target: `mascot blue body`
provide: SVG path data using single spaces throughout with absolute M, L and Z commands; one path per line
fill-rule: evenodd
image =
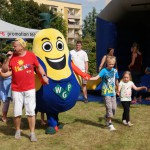
M 61 127 L 58 121 L 58 113 L 66 111 L 72 108 L 75 104 L 80 92 L 80 85 L 78 80 L 73 71 L 70 54 L 65 40 L 63 36 L 58 30 L 53 29 L 49 28 L 51 29 L 46 29 L 39 31 L 36 35 L 34 39 L 33 46 L 33 51 L 36 55 L 41 65 L 44 69 L 49 79 L 49 84 L 47 85 L 42 85 L 36 77 L 36 92 L 37 108 L 36 106 L 37 111 L 39 111 L 47 114 L 48 126 L 46 130 L 47 135 L 48 134 L 54 134 Z

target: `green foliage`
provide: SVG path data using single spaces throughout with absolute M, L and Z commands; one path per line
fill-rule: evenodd
M 3 0 L 3 3 L 0 4 L 0 8 L 4 8 L 4 5 L 7 9 L 0 10 L 0 11 L 4 12 L 1 15 L 3 19 L 4 20 L 13 24 L 24 27 L 38 29 L 42 29 L 42 22 L 40 21 L 39 14 L 42 13 L 49 13 L 51 17 L 50 20 L 51 20 L 50 25 L 50 27 L 54 28 L 60 31 L 65 36 L 63 37 L 67 37 L 67 25 L 61 14 L 57 13 L 58 14 L 51 12 L 53 11 L 49 11 L 49 9 L 46 5 L 42 4 L 39 7 L 38 3 L 37 3 L 32 0 L 27 1 L 23 0 L 10 0 L 10 2 L 8 6 Z M 9 12 L 8 10 L 9 7 Z
M 68 44 L 68 49 L 70 50 L 75 49 L 75 48 L 74 44 Z
M 37 3 L 32 0 L 27 1 L 23 0 L 10 0 L 9 9 L 9 11 L 4 11 L 3 16 L 3 20 L 4 20 L 13 24 L 29 28 L 41 29 L 41 25 L 39 17 L 39 13 L 44 12 L 49 12 L 49 9 L 44 5 L 43 4 L 39 6 L 38 3 Z
M 96 75 L 97 74 L 96 69 L 96 60 L 95 62 L 96 58 L 96 53 L 90 52 L 88 52 L 89 64 L 89 69 L 88 70 L 91 75 Z
M 96 47 L 96 43 L 92 37 L 88 34 L 83 38 L 82 43 L 82 45 L 83 49 L 90 50 L 91 52 L 95 52 Z
M 0 3 L 0 18 L 2 19 L 3 18 L 3 14 L 8 11 L 9 7 L 8 2 L 7 0 L 1 0 Z
M 89 64 L 89 72 L 92 74 L 96 74 L 96 19 L 97 13 L 95 8 L 94 7 L 91 13 L 90 11 L 87 17 L 86 15 L 86 17 L 83 21 L 83 34 L 82 45 L 83 49 L 88 50 Z
M 3 47 L 0 51 L 0 53 L 4 53 L 5 54 L 10 50 L 12 49 L 12 44 L 9 44 L 3 43 L 2 46 Z
M 26 12 L 28 16 L 29 27 L 32 28 L 37 29 L 41 29 L 42 27 L 41 28 L 41 23 L 39 17 L 39 13 L 45 12 L 43 13 L 49 13 L 49 9 L 44 5 L 43 4 L 39 6 L 37 3 L 32 0 L 28 1 L 26 3 Z
M 32 51 L 32 47 L 33 47 L 32 43 L 28 43 L 27 41 L 27 44 L 26 48 L 27 50 Z
M 96 19 L 97 13 L 95 8 L 94 7 L 91 13 L 90 11 L 87 17 L 86 15 L 86 18 L 82 21 L 84 22 L 83 25 L 83 38 L 87 35 L 91 35 L 89 36 L 93 37 L 94 41 L 96 41 Z
M 67 24 L 65 20 L 63 18 L 61 14 L 57 13 L 58 14 L 54 14 L 53 13 L 52 18 L 55 18 L 55 21 L 52 21 L 50 25 L 50 27 L 58 30 L 63 34 L 66 39 L 67 35 Z
M 96 43 L 92 37 L 88 34 L 87 34 L 82 41 L 82 49 L 87 50 L 89 61 L 89 70 L 90 74 L 96 74 L 96 55 L 95 51 L 96 47 Z
M 10 8 L 8 12 L 4 12 L 6 13 L 3 15 L 4 20 L 5 20 L 13 24 L 14 24 L 25 27 L 29 27 L 28 18 L 28 14 L 26 12 L 26 3 L 22 0 L 10 0 L 9 8 L 10 6 Z

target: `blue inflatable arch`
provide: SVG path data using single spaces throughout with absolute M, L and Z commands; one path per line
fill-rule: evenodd
M 96 44 L 97 66 L 98 67 L 102 58 L 105 53 L 106 55 L 106 49 L 109 47 L 114 47 L 115 49 L 115 54 L 117 58 L 118 65 L 118 69 L 121 71 L 129 69 L 127 67 L 130 62 L 131 58 L 131 52 L 130 50 L 133 42 L 138 42 L 140 45 L 140 51 L 142 52 L 143 56 L 143 67 L 150 66 L 150 12 L 150 0 L 112 0 L 101 12 L 98 16 L 97 19 Z

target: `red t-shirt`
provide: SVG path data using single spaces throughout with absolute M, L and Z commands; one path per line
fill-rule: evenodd
M 39 63 L 36 57 L 33 52 L 26 51 L 26 55 L 21 57 L 14 54 L 10 61 L 9 65 L 12 71 L 12 91 L 16 91 L 21 92 L 33 89 L 35 89 L 35 85 L 34 72 L 34 67 L 38 67 L 39 65 Z

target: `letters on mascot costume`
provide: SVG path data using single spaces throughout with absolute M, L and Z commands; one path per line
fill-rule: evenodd
M 64 37 L 59 31 L 55 29 L 50 28 L 48 29 L 44 29 L 38 32 L 35 37 L 33 43 L 33 51 L 37 57 L 41 65 L 44 69 L 48 78 L 49 78 L 49 84 L 47 85 L 42 85 L 39 81 L 37 75 L 36 78 L 36 110 L 40 112 L 46 113 L 47 117 L 48 124 L 48 128 L 46 130 L 46 134 L 54 134 L 57 130 L 62 128 L 62 126 L 58 121 L 58 116 L 60 112 L 63 112 L 68 110 L 72 108 L 75 104 L 80 92 L 80 85 L 78 80 L 78 75 L 79 75 L 86 79 L 90 77 L 89 75 L 80 71 L 71 61 L 71 57 Z M 42 80 L 42 77 L 39 78 Z M 77 76 L 75 74 L 76 72 Z

